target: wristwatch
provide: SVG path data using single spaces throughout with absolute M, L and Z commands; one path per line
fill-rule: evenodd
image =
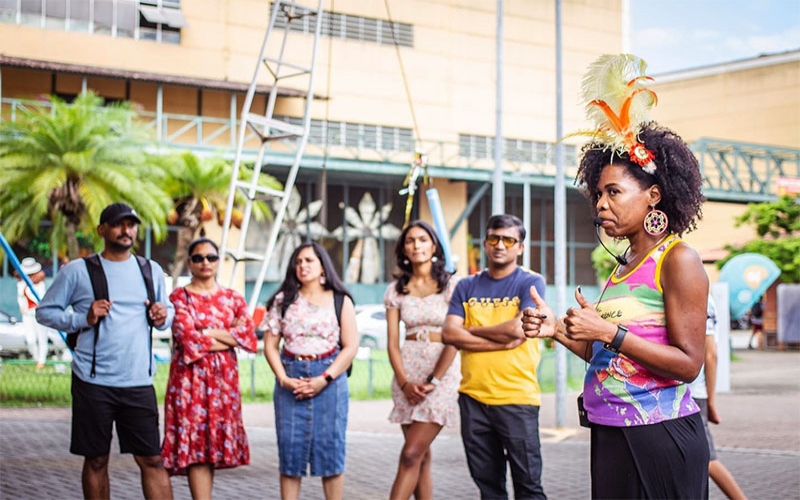
M 441 381 L 432 374 L 427 377 L 426 381 L 431 384 L 435 386 L 438 386 L 440 382 Z
M 326 373 L 328 372 L 323 372 L 322 375 L 324 378 L 327 384 L 333 383 L 334 379 L 330 374 Z
M 617 326 L 617 331 L 614 338 L 611 343 L 604 343 L 603 348 L 615 354 L 619 354 L 622 342 L 623 342 L 624 338 L 628 331 L 628 328 L 621 324 Z

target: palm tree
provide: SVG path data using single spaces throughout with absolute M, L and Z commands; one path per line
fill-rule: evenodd
M 150 144 L 148 134 L 136 119 L 136 114 L 127 102 L 103 107 L 103 99 L 91 92 L 84 92 L 70 105 L 55 97 L 49 97 L 49 103 L 36 105 L 25 111 L 13 122 L 0 122 L 0 229 L 11 242 L 37 234 L 42 219 L 49 218 L 53 223 L 50 242 L 54 249 L 66 247 L 68 258 L 79 258 L 78 232 L 95 236 L 95 226 L 104 207 L 113 202 L 124 201 L 136 209 L 143 222 L 153 228 L 156 241 L 166 236 L 165 218 L 170 206 L 170 199 L 155 181 L 152 164 L 148 162 L 143 150 Z
M 173 282 L 181 275 L 186 260 L 189 243 L 198 236 L 202 223 L 216 218 L 222 224 L 232 172 L 232 164 L 227 160 L 220 158 L 201 158 L 190 152 L 157 159 L 164 173 L 164 187 L 173 201 L 174 206 L 167 219 L 170 224 L 180 226 L 176 248 L 176 252 L 171 271 Z M 258 221 L 271 217 L 268 204 L 260 200 L 253 203 L 253 217 Z M 258 184 L 275 189 L 282 189 L 281 183 L 274 178 L 262 173 Z M 238 226 L 242 220 L 242 212 L 234 207 L 231 224 Z M 252 169 L 243 166 L 240 170 L 239 179 L 249 179 L 252 174 Z M 237 203 L 244 201 L 244 196 L 237 197 Z

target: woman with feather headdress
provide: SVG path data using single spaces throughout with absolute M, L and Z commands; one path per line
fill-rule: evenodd
M 584 146 L 576 180 L 589 199 L 595 222 L 610 237 L 627 240 L 629 245 L 605 285 L 599 299 L 591 304 L 577 289 L 575 296 L 580 307 L 568 309 L 566 316 L 560 320 L 532 288 L 531 293 L 538 307 L 523 311 L 523 328 L 529 337 L 551 337 L 591 364 L 585 377 L 583 401 L 591 433 L 592 498 L 707 498 L 709 451 L 700 412 L 687 387 L 703 365 L 708 279 L 698 254 L 678 237 L 682 232 L 693 230 L 701 217 L 702 179 L 697 161 L 686 143 L 671 131 L 647 120 L 647 112 L 656 102 L 655 93 L 646 87 L 645 62 L 632 55 L 603 56 L 593 64 L 583 81 L 582 90 L 590 119 L 598 124 L 595 130 L 576 133 L 591 136 L 591 142 Z

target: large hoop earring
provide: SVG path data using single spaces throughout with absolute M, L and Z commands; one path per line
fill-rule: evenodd
M 654 236 L 657 236 L 665 232 L 668 226 L 668 216 L 662 211 L 656 210 L 654 205 L 651 205 L 651 209 L 644 218 L 644 228 L 647 233 Z

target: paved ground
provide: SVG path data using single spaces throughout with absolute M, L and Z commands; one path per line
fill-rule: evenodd
M 732 472 L 751 499 L 800 499 L 800 352 L 752 351 L 736 349 L 737 361 L 732 362 L 732 392 L 719 395 L 719 406 L 724 423 L 712 429 L 721 460 Z M 80 476 L 82 459 L 69 454 L 69 410 L 60 408 L 18 409 L 0 408 L 0 499 L 81 498 Z M 351 402 L 345 494 L 346 499 L 379 499 L 387 497 L 394 475 L 402 438 L 398 427 L 385 421 L 392 404 L 387 401 Z M 567 428 L 555 430 L 554 395 L 545 395 L 541 415 L 544 464 L 543 478 L 546 492 L 553 499 L 589 498 L 588 461 L 589 453 L 588 430 L 578 427 L 572 408 L 575 395 L 569 395 Z M 251 466 L 218 472 L 215 487 L 216 499 L 278 498 L 277 452 L 271 404 L 246 405 L 245 418 L 252 454 Z M 433 445 L 435 497 L 451 499 L 473 499 L 479 496 L 469 476 L 457 429 L 446 429 Z M 141 498 L 138 472 L 131 457 L 113 454 L 111 460 L 112 498 Z M 323 499 L 319 478 L 307 478 L 303 483 L 302 499 Z M 190 498 L 185 478 L 172 478 L 176 498 Z M 712 484 L 711 499 L 725 498 Z

